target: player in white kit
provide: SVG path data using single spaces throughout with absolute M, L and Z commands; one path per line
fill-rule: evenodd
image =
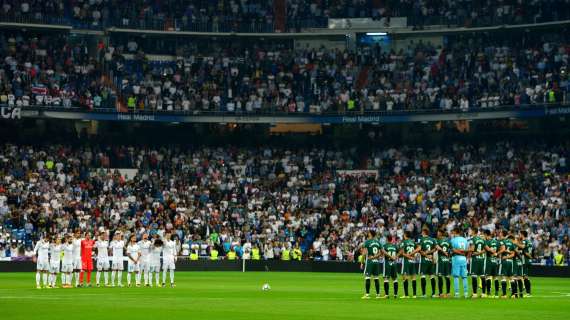
M 164 237 L 163 256 L 163 264 L 162 268 L 163 272 L 162 282 L 162 286 L 165 287 L 167 270 L 170 272 L 170 286 L 173 287 L 175 286 L 174 279 L 175 261 L 176 263 L 177 255 L 176 242 L 170 232 L 167 232 Z
M 104 231 L 99 237 L 99 239 L 95 242 L 95 246 L 97 253 L 97 262 L 96 285 L 98 287 L 100 287 L 100 283 L 101 273 L 103 273 L 104 277 L 104 286 L 109 286 L 109 275 L 108 273 L 110 268 L 109 253 L 109 247 L 108 234 Z
M 82 239 L 80 231 L 76 231 L 76 232 L 73 239 L 73 266 L 75 278 L 75 286 L 79 288 L 79 277 L 82 266 L 81 253 L 81 243 Z
M 118 275 L 118 286 L 122 288 L 122 272 L 124 268 L 123 264 L 124 262 L 124 247 L 125 245 L 120 232 L 118 232 L 114 235 L 114 239 L 115 240 L 111 241 L 110 247 L 112 251 L 112 263 L 111 270 L 112 268 L 111 277 L 111 286 L 114 287 L 115 285 L 115 276 Z
M 161 255 L 163 248 L 163 242 L 160 238 L 156 237 L 153 242 L 150 252 L 149 259 L 149 284 L 151 288 L 153 286 L 152 282 L 153 272 L 156 279 L 156 287 L 160 286 L 160 261 Z
M 140 272 L 140 263 L 141 251 L 139 246 L 136 240 L 136 236 L 131 234 L 129 242 L 127 246 L 128 270 L 127 279 L 127 286 L 131 288 L 131 278 L 133 273 L 135 273 L 135 282 L 137 287 L 140 287 L 140 280 L 139 276 Z
M 43 286 L 47 288 L 48 284 L 49 257 L 50 242 L 48 234 L 46 234 L 43 239 L 40 239 L 36 244 L 34 250 L 35 255 L 34 260 L 35 258 L 37 266 L 36 279 L 36 287 L 41 290 L 42 287 L 40 281 L 41 279 Z
M 62 274 L 62 288 L 69 288 L 71 287 L 73 267 L 73 236 L 69 235 L 66 238 L 65 242 L 62 246 L 63 254 L 62 266 L 61 270 Z
M 56 237 L 54 242 L 50 245 L 50 268 L 49 283 L 48 287 L 56 288 L 57 276 L 60 272 L 61 258 L 62 246 L 60 238 Z
M 140 258 L 140 271 L 138 275 L 138 282 L 141 283 L 141 277 L 144 273 L 144 282 L 145 286 L 149 286 L 150 283 L 149 278 L 149 272 L 150 268 L 149 261 L 150 252 L 152 244 L 150 240 L 148 240 L 148 234 L 142 234 L 142 240 L 138 243 L 140 250 L 141 255 Z

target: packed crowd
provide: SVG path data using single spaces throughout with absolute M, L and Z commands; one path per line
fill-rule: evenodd
M 263 146 L 258 149 L 222 148 L 187 148 L 93 147 L 2 145 L 0 156 L 0 255 L 16 259 L 33 255 L 33 245 L 44 234 L 61 234 L 80 229 L 91 232 L 104 229 L 138 236 L 162 234 L 168 231 L 179 238 L 183 256 L 193 252 L 207 257 L 214 248 L 222 257 L 232 251 L 243 257 L 257 247 L 263 259 L 281 259 L 284 252 L 299 254 L 296 259 L 335 260 L 353 260 L 369 229 L 375 230 L 382 244 L 390 234 L 400 239 L 407 230 L 416 238 L 424 227 L 430 230 L 475 227 L 491 230 L 502 228 L 528 231 L 538 260 L 544 262 L 561 252 L 567 257 L 570 244 L 568 146 L 524 145 L 499 144 L 453 145 L 446 149 L 429 150 L 412 147 L 366 150 L 287 149 Z M 117 171 L 109 168 L 134 168 L 138 171 Z M 373 169 L 377 174 L 349 170 Z
M 374 18 L 407 17 L 410 25 L 420 28 L 428 24 L 470 26 L 530 23 L 568 19 L 570 12 L 567 0 L 547 0 L 521 1 L 509 0 L 495 1 L 449 0 L 431 1 L 419 0 L 387 1 L 365 0 L 331 0 L 327 1 L 315 0 L 308 1 L 292 0 L 277 1 L 269 0 L 220 0 L 216 1 L 198 0 L 187 1 L 175 0 L 150 1 L 144 0 L 128 1 L 108 0 L 3 0 L 0 12 L 0 19 L 9 20 L 49 22 L 74 25 L 82 28 L 125 27 L 174 30 L 265 32 L 295 30 L 304 27 L 326 27 L 329 18 Z
M 107 106 L 114 106 L 112 89 L 105 80 L 101 64 L 89 54 L 87 45 L 83 43 L 71 43 L 66 35 L 23 36 L 19 34 L 0 33 L 0 104 L 11 106 L 21 106 L 25 107 L 30 105 L 72 107 L 84 106 L 89 108 Z
M 366 46 L 354 50 L 293 48 L 286 45 L 278 47 L 261 43 L 227 47 L 215 42 L 207 47 L 179 48 L 174 61 L 152 61 L 133 39 L 124 43 L 105 45 L 102 41 L 93 48 L 80 41 L 73 41 L 63 35 L 39 35 L 3 33 L 0 37 L 0 104 L 14 106 L 81 107 L 85 109 L 114 108 L 119 103 L 132 110 L 201 112 L 216 111 L 256 113 L 265 112 L 308 112 L 315 113 L 338 112 L 359 112 L 426 109 L 440 110 L 484 108 L 510 105 L 519 106 L 550 103 L 568 103 L 570 84 L 568 69 L 570 49 L 567 32 L 541 34 L 531 33 L 510 39 L 482 35 L 452 38 L 442 47 L 420 41 L 398 51 Z
M 442 48 L 421 41 L 401 50 L 382 50 L 378 47 L 362 47 L 353 52 L 330 49 L 307 49 L 248 47 L 228 49 L 217 47 L 207 52 L 189 49 L 181 51 L 175 61 L 167 62 L 149 61 L 133 40 L 122 50 L 114 50 L 113 66 L 114 74 L 120 77 L 125 104 L 134 109 L 197 111 L 218 110 L 233 112 L 350 112 L 425 109 L 441 110 L 483 108 L 511 105 L 519 106 L 523 105 L 567 102 L 570 85 L 568 70 L 570 47 L 563 31 L 562 36 L 547 34 L 551 39 L 543 40 L 542 35 L 532 34 L 509 39 L 494 39 L 488 35 L 452 39 Z

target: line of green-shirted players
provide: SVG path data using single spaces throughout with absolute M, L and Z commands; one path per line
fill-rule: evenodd
M 401 298 L 409 298 L 408 283 L 412 282 L 413 298 L 416 298 L 416 276 L 419 272 L 421 283 L 422 297 L 426 296 L 427 277 L 431 283 L 431 297 L 449 298 L 451 283 L 451 265 L 452 257 L 451 242 L 444 230 L 437 230 L 437 239 L 431 238 L 429 229 L 423 229 L 421 237 L 415 242 L 411 237 L 411 232 L 405 231 L 401 242 L 397 244 L 394 236 L 388 236 L 385 245 L 381 244 L 373 230 L 368 231 L 368 239 L 361 246 L 361 267 L 364 272 L 366 294 L 361 298 L 370 299 L 371 278 L 374 279 L 377 299 L 389 298 L 390 279 L 393 283 L 393 297 L 398 299 L 398 274 L 402 275 L 404 294 Z M 529 267 L 531 263 L 533 248 L 526 231 L 519 232 L 518 237 L 506 230 L 499 230 L 495 238 L 490 230 L 470 229 L 469 272 L 472 278 L 473 298 L 478 298 L 477 292 L 479 281 L 482 289 L 480 297 L 499 298 L 499 289 L 503 289 L 500 298 L 507 298 L 507 284 L 510 283 L 511 292 L 510 297 L 515 298 L 523 298 L 523 287 L 526 292 L 526 297 L 531 297 L 531 285 L 528 275 Z M 384 295 L 380 295 L 380 274 L 384 280 Z M 436 275 L 438 280 L 439 295 L 436 295 Z M 491 295 L 491 286 L 494 279 L 494 295 Z M 443 286 L 444 279 L 446 287 L 444 293 Z

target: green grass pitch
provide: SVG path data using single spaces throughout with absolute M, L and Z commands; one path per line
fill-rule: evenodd
M 35 273 L 0 273 L 0 319 L 88 319 L 245 319 L 399 319 L 412 320 L 475 319 L 479 320 L 504 319 L 570 319 L 570 279 L 533 278 L 533 298 L 511 300 L 491 299 L 436 299 L 360 300 L 363 293 L 363 280 L 360 274 L 305 273 L 253 272 L 241 273 L 231 272 L 177 272 L 176 277 L 177 288 L 117 288 L 35 289 Z M 262 291 L 261 287 L 267 281 L 271 286 L 271 291 Z

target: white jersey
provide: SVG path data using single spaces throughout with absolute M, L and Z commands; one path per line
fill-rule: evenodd
M 173 260 L 176 255 L 176 242 L 171 240 L 166 240 L 165 242 L 164 240 L 163 255 L 163 259 L 168 261 Z
M 109 258 L 108 253 L 109 245 L 109 241 L 103 240 L 97 240 L 95 244 L 95 246 L 97 250 L 97 260 L 106 260 Z
M 122 240 L 115 240 L 111 241 L 110 246 L 112 250 L 113 260 L 116 261 L 123 261 L 124 247 L 124 241 Z
M 34 249 L 34 251 L 37 255 L 37 260 L 40 261 L 48 261 L 49 257 L 50 243 L 44 240 L 40 240 L 40 241 L 36 243 L 36 245 Z
M 147 240 L 142 240 L 138 242 L 138 245 L 140 249 L 141 257 L 141 261 L 147 261 L 149 257 L 151 248 L 151 241 Z
M 74 260 L 80 260 L 81 258 L 81 239 L 78 239 L 74 238 L 73 241 L 73 256 Z
M 152 246 L 150 250 L 150 259 L 151 263 L 160 263 L 161 252 L 163 251 L 162 247 L 160 247 Z
M 62 245 L 62 249 L 64 254 L 63 257 L 63 264 L 72 264 L 73 262 L 73 244 L 69 244 L 67 243 Z
M 127 247 L 127 253 L 129 257 L 130 255 L 129 262 L 130 263 L 134 261 L 132 260 L 138 260 L 141 250 L 138 244 L 137 243 L 133 244 L 128 243 L 130 244 Z
M 59 262 L 61 258 L 62 246 L 61 244 L 60 244 L 52 244 L 50 247 L 50 264 L 60 263 Z

